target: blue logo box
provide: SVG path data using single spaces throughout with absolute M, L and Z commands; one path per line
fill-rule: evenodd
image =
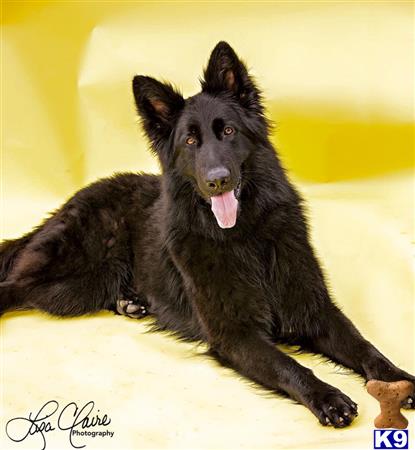
M 408 449 L 408 430 L 386 429 L 374 429 L 374 449 Z

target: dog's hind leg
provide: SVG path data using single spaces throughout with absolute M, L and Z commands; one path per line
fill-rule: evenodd
M 24 244 L 16 247 L 14 253 L 7 247 L 0 247 L 0 258 L 5 269 L 0 284 L 0 314 L 8 310 L 34 308 L 58 315 L 79 315 L 104 309 L 111 309 L 120 297 L 123 289 L 131 280 L 131 250 L 128 230 L 121 215 L 108 208 L 94 208 L 67 204 L 33 233 Z
M 103 269 L 98 272 L 92 272 L 77 276 L 53 280 L 45 282 L 40 282 L 36 281 L 25 286 L 19 288 L 19 295 L 23 300 L 22 304 L 25 309 L 34 308 L 59 316 L 77 316 L 90 313 L 97 312 L 104 309 L 111 309 L 119 295 L 121 281 L 118 275 L 108 270 Z
M 3 241 L 0 245 L 0 314 L 4 311 L 11 309 L 16 309 L 21 306 L 22 300 L 16 294 L 14 283 L 6 280 L 7 279 L 19 256 L 30 240 L 34 233 L 32 232 L 18 239 Z
M 88 270 L 83 273 L 68 274 L 61 277 L 49 276 L 42 271 L 31 273 L 31 276 L 23 276 L 13 280 L 0 283 L 0 314 L 9 310 L 24 309 L 38 309 L 58 316 L 75 316 L 95 312 L 104 309 L 113 309 L 121 292 L 125 274 L 116 267 L 104 264 L 93 270 Z M 30 262 L 36 264 L 38 260 L 34 259 Z

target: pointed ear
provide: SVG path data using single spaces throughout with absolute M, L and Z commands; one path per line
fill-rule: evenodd
M 135 76 L 132 83 L 133 91 L 138 113 L 141 119 L 145 131 L 156 151 L 158 150 L 158 146 L 166 140 L 170 134 L 185 103 L 182 95 L 178 92 L 168 83 L 162 83 L 150 77 L 144 76 Z
M 232 48 L 228 43 L 221 41 L 216 45 L 211 54 L 207 67 L 204 72 L 204 76 L 201 82 L 203 92 L 214 94 L 222 92 L 227 92 L 234 96 L 244 107 L 262 111 L 260 93 L 253 80 L 242 61 L 238 57 Z

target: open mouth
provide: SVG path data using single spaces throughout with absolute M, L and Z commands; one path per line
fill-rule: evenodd
M 210 197 L 212 211 L 216 219 L 218 224 L 221 228 L 226 229 L 234 227 L 236 223 L 238 210 L 238 201 L 240 196 L 241 186 L 241 179 L 239 179 L 238 183 L 235 189 L 215 196 Z

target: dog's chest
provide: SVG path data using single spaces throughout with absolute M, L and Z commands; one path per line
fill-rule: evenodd
M 182 242 L 173 249 L 175 259 L 183 272 L 188 276 L 193 287 L 197 291 L 201 291 L 206 295 L 213 298 L 226 298 L 228 302 L 246 303 L 248 298 L 255 299 L 268 297 L 273 283 L 272 269 L 270 271 L 270 252 L 266 244 L 259 242 L 253 238 L 246 241 L 228 242 L 221 243 L 192 238 Z

